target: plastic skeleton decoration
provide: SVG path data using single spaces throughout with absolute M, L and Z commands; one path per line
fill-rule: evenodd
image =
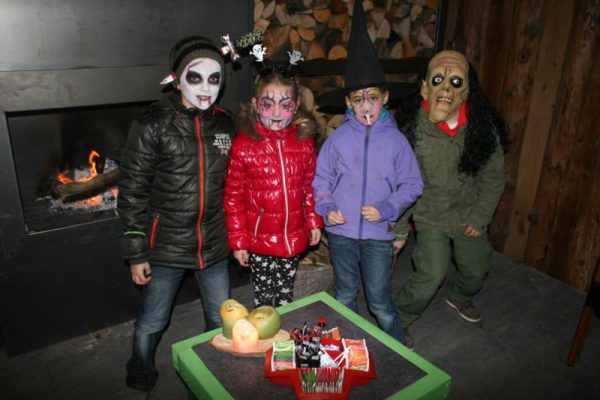
M 289 63 L 292 65 L 297 66 L 300 61 L 304 61 L 304 59 L 300 51 L 295 50 L 291 52 L 289 51 L 288 50 L 289 59 Z
M 248 47 L 255 43 L 262 41 L 263 33 L 258 30 L 244 35 L 232 42 L 229 34 L 225 34 L 221 35 L 221 39 L 224 44 L 220 49 L 223 56 L 229 54 L 233 62 L 239 61 L 240 57 L 238 50 L 240 50 Z M 178 78 L 172 70 L 160 83 L 161 85 L 165 85 L 175 81 Z
M 250 52 L 250 54 L 254 56 L 257 62 L 261 62 L 261 64 L 264 60 L 264 55 L 266 54 L 267 48 L 263 46 L 260 44 L 255 44 Z
M 429 118 L 433 123 L 446 122 L 448 125 L 457 124 L 460 107 L 467 98 L 469 90 L 468 77 L 468 62 L 462 54 L 455 51 L 442 51 L 432 58 L 428 66 L 427 76 L 421 85 L 421 95 L 427 102 L 430 109 Z

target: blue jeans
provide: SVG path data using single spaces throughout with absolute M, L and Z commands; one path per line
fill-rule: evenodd
M 140 306 L 134 328 L 132 356 L 127 365 L 127 385 L 140 390 L 149 391 L 153 388 L 158 378 L 158 372 L 155 367 L 155 354 L 160 339 L 169 321 L 175 297 L 185 273 L 186 269 L 157 266 L 152 266 L 152 280 L 144 286 Z M 221 303 L 230 297 L 228 265 L 229 260 L 225 259 L 205 269 L 194 271 L 194 275 L 201 294 L 206 324 L 205 330 L 211 330 L 222 326 L 219 311 Z
M 375 317 L 380 328 L 401 343 L 406 343 L 403 331 L 391 292 L 392 256 L 393 246 L 392 241 L 370 240 L 359 240 L 328 233 L 328 239 L 330 255 L 335 272 L 336 299 L 354 311 L 357 311 L 357 297 L 360 283 L 361 273 L 364 285 L 365 294 L 369 310 Z

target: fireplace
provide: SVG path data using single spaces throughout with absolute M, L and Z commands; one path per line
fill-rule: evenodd
M 217 39 L 226 20 L 233 38 L 252 30 L 252 1 L 226 0 L 216 3 L 192 0 L 176 0 L 167 4 L 161 0 L 132 0 L 107 4 L 102 1 L 23 2 L 18 0 L 0 0 L 6 18 L 0 29 L 0 45 L 10 57 L 0 59 L 0 331 L 9 355 L 17 354 L 134 318 L 139 294 L 120 255 L 120 227 L 116 209 L 120 155 L 131 122 L 147 104 L 160 98 L 164 91 L 158 83 L 169 72 L 165 62 L 171 46 L 181 37 L 198 34 Z M 252 70 L 248 64 L 243 64 L 235 74 L 230 66 L 226 72 L 226 91 L 220 103 L 231 109 L 250 97 Z M 177 303 L 199 298 L 192 279 L 185 279 Z M 248 277 L 239 275 L 232 269 L 232 286 L 248 283 Z M 36 27 L 23 34 L 22 26 Z
M 148 103 L 134 103 L 27 112 L 7 113 L 6 117 L 22 205 L 25 228 L 29 234 L 116 217 L 116 206 L 118 170 L 121 149 L 124 145 L 129 126 Z

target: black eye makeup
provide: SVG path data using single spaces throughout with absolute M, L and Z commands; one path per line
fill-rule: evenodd
M 215 72 L 209 76 L 208 81 L 209 84 L 218 85 L 220 82 L 220 72 Z
M 188 83 L 192 85 L 194 85 L 202 83 L 202 76 L 199 74 L 193 71 L 188 71 L 185 78 Z
M 462 78 L 458 77 L 451 77 L 450 80 L 451 85 L 455 88 L 458 88 L 462 87 L 464 82 Z
M 442 75 L 437 75 L 432 78 L 431 82 L 433 86 L 437 86 L 441 84 L 443 82 L 444 78 Z

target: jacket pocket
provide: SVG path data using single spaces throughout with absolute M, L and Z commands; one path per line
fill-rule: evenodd
M 331 193 L 335 192 L 335 191 L 342 179 L 344 175 L 345 174 L 340 174 L 337 178 L 331 190 Z
M 387 186 L 390 191 L 390 193 L 393 193 L 394 192 L 392 184 L 389 178 L 387 177 L 384 178 L 384 179 Z
M 259 212 L 259 214 L 256 221 L 254 231 L 254 235 L 256 238 L 258 231 L 259 225 L 263 212 L 264 209 L 261 208 Z
M 156 234 L 158 227 L 160 217 L 160 213 L 157 213 L 154 218 L 152 225 L 151 233 L 150 238 L 150 248 L 153 248 L 155 239 L 156 238 Z

